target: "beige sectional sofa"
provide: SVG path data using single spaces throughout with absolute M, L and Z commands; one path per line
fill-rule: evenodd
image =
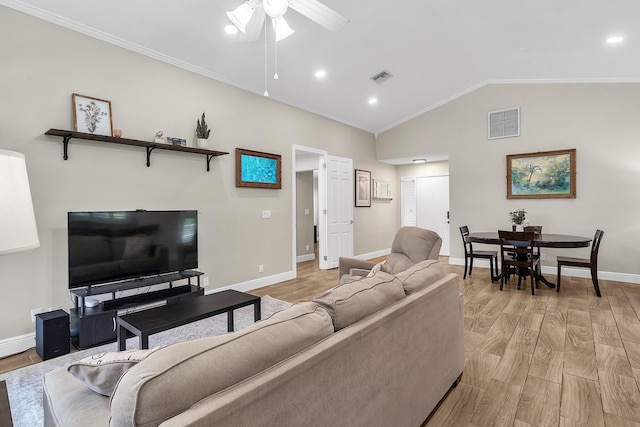
M 120 377 L 110 398 L 94 392 L 63 368 L 48 373 L 43 377 L 44 389 L 45 425 L 60 426 L 227 426 L 419 426 L 461 375 L 464 362 L 462 297 L 459 292 L 458 275 L 445 274 L 440 262 L 427 259 L 394 276 L 379 270 L 374 276 L 340 286 L 317 296 L 312 302 L 297 304 L 241 331 L 167 346 L 152 352 Z

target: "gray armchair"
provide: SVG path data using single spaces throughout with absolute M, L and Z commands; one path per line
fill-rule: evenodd
M 399 229 L 396 234 L 392 243 L 391 252 L 387 258 L 387 263 L 393 274 L 398 273 L 407 269 L 421 261 L 431 259 L 437 261 L 442 243 L 441 237 L 434 231 L 424 229 L 417 227 L 407 226 Z M 358 276 L 366 276 L 376 263 L 375 262 L 353 258 L 341 257 L 339 260 L 339 276 L 341 285 L 350 275 L 354 280 Z

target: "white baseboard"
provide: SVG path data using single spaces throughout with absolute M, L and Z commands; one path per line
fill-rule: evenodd
M 24 335 L 8 338 L 0 341 L 0 357 L 4 357 L 20 353 L 29 349 L 35 347 L 35 333 L 30 333 Z
M 611 272 L 598 270 L 598 280 L 606 280 L 631 283 L 640 284 L 640 275 L 634 274 Z M 562 276 L 574 277 L 591 278 L 590 271 L 586 269 L 562 267 Z M 542 265 L 542 272 L 546 274 L 555 275 L 557 274 L 557 268 L 554 266 L 546 266 Z M 489 268 L 489 260 L 477 259 L 474 262 L 474 267 Z M 449 257 L 449 264 L 456 265 L 460 265 L 464 266 L 464 259 Z
M 296 263 L 304 262 L 307 261 L 311 261 L 315 259 L 315 254 L 311 253 L 313 254 L 309 254 L 301 255 L 296 257 Z
M 229 289 L 233 289 L 239 291 L 247 291 L 293 279 L 295 278 L 293 271 L 289 271 L 278 274 L 235 284 L 217 288 L 207 289 L 205 287 L 205 294 L 209 294 Z

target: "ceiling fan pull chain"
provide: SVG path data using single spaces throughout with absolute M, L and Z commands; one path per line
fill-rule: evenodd
M 277 40 L 275 40 L 274 43 L 274 61 L 275 63 L 274 67 L 275 69 L 274 78 L 276 81 L 279 77 L 277 72 L 278 68 L 277 63 Z M 274 25 L 274 29 L 275 29 L 274 33 L 277 34 L 277 21 L 273 20 Z M 267 25 L 264 26 L 267 27 Z
M 269 96 L 268 91 L 268 75 L 267 77 L 268 72 L 267 65 L 268 65 L 267 60 L 267 35 L 268 27 L 269 26 L 265 25 L 264 50 L 264 85 L 265 87 L 264 96 L 267 97 Z

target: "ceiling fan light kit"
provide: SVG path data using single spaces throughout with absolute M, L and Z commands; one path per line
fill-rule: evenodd
M 228 11 L 227 15 L 235 27 L 243 33 L 245 41 L 256 41 L 264 28 L 265 54 L 265 87 L 264 96 L 268 96 L 267 67 L 267 29 L 265 21 L 267 15 L 271 18 L 275 39 L 275 68 L 274 79 L 278 79 L 277 66 L 277 42 L 291 36 L 295 31 L 289 26 L 284 17 L 289 7 L 306 17 L 332 31 L 336 32 L 344 26 L 349 20 L 318 1 L 319 0 L 248 0 L 232 11 Z
M 244 33 L 247 25 L 253 15 L 255 9 L 251 2 L 244 3 L 234 10 L 226 13 L 231 22 L 238 28 L 238 30 Z
M 263 0 L 263 6 L 265 11 L 271 18 L 282 17 L 287 10 L 289 5 L 288 0 Z

